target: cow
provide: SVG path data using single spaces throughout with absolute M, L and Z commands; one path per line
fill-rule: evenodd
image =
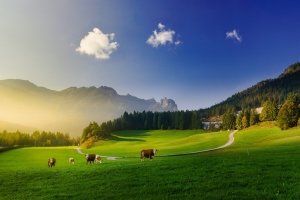
M 158 150 L 156 149 L 149 149 L 147 150 L 142 150 L 141 153 L 141 161 L 144 161 L 144 158 L 150 158 L 150 160 L 151 162 L 155 154 Z
M 75 162 L 74 158 L 69 158 L 69 164 L 74 164 Z
M 56 162 L 56 159 L 55 158 L 52 158 L 48 159 L 48 167 L 50 167 L 55 166 Z
M 90 163 L 91 165 L 93 162 L 93 165 L 96 157 L 95 154 L 85 154 L 86 159 L 86 163 L 87 165 L 89 161 Z
M 99 161 L 100 165 L 102 163 L 102 159 L 101 159 L 100 155 L 96 155 L 95 158 L 96 165 Z

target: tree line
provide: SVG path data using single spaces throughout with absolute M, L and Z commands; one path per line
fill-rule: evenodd
M 203 125 L 201 121 L 201 117 L 197 111 L 190 111 L 178 111 L 172 112 L 168 111 L 162 112 L 155 112 L 149 111 L 137 112 L 129 113 L 125 111 L 123 115 L 120 117 L 111 121 L 104 122 L 99 125 L 95 122 L 91 122 L 83 131 L 81 139 L 81 143 L 85 142 L 85 141 L 94 136 L 95 140 L 101 139 L 108 138 L 112 132 L 124 130 L 155 130 L 162 129 L 160 130 L 175 129 L 181 130 L 192 129 L 202 129 Z
M 242 129 L 247 128 L 260 122 L 267 121 L 277 121 L 277 125 L 283 130 L 294 127 L 300 124 L 300 99 L 297 93 L 292 93 L 292 92 L 287 95 L 286 101 L 281 105 L 273 101 L 267 101 L 263 104 L 263 108 L 261 114 L 257 114 L 256 110 L 252 109 L 248 106 L 247 108 L 242 110 L 236 118 L 236 114 L 232 112 L 228 112 L 223 115 L 222 129 L 232 129 L 234 126 L 238 129 Z
M 80 137 L 75 138 L 73 137 L 71 138 L 68 133 L 64 133 L 56 132 L 57 133 L 41 131 L 43 132 L 36 131 L 31 134 L 26 133 L 22 133 L 18 131 L 14 132 L 7 132 L 5 129 L 0 135 L 0 146 L 5 147 L 13 147 L 34 146 L 74 146 L 79 144 L 80 142 Z

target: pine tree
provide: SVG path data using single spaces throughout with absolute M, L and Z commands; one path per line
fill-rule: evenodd
M 243 129 L 249 127 L 249 123 L 247 118 L 248 117 L 244 116 L 242 118 L 242 125 Z
M 242 120 L 243 116 L 241 112 L 236 119 L 236 125 L 239 130 L 243 129 L 242 122 Z
M 222 118 L 222 129 L 225 130 L 230 130 L 234 129 L 236 122 L 235 115 L 232 113 L 231 113 L 228 112 L 224 114 Z
M 252 109 L 250 115 L 250 126 L 252 126 L 257 124 L 259 119 L 257 118 L 259 118 L 257 113 L 255 109 Z

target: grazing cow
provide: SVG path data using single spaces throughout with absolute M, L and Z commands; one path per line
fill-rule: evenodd
M 157 149 L 149 149 L 147 150 L 142 150 L 141 153 L 141 161 L 144 161 L 144 158 L 150 158 L 150 160 L 151 162 L 157 150 L 158 151 Z
M 98 161 L 101 165 L 102 162 L 102 160 L 100 156 L 100 155 L 96 155 L 95 159 L 96 165 Z
M 74 164 L 75 162 L 74 158 L 69 158 L 69 162 L 70 164 Z
M 87 154 L 85 155 L 86 159 L 86 163 L 87 165 L 89 161 L 90 163 L 91 165 L 93 162 L 93 165 L 96 157 L 95 154 Z
M 49 159 L 48 160 L 48 167 L 50 167 L 55 166 L 56 160 L 55 158 L 51 158 Z

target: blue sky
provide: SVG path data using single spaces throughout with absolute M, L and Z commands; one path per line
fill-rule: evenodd
M 72 86 L 78 87 L 105 86 L 114 88 L 118 94 L 124 95 L 128 94 L 145 99 L 153 98 L 157 101 L 165 97 L 173 99 L 181 110 L 193 110 L 209 107 L 263 80 L 277 77 L 290 65 L 299 61 L 300 49 L 300 2 L 296 1 L 262 0 L 258 1 L 224 0 L 143 0 L 67 1 L 50 0 L 40 1 L 29 0 L 25 1 L 0 1 L 0 79 L 21 79 L 28 80 L 37 85 L 56 90 L 62 90 Z

